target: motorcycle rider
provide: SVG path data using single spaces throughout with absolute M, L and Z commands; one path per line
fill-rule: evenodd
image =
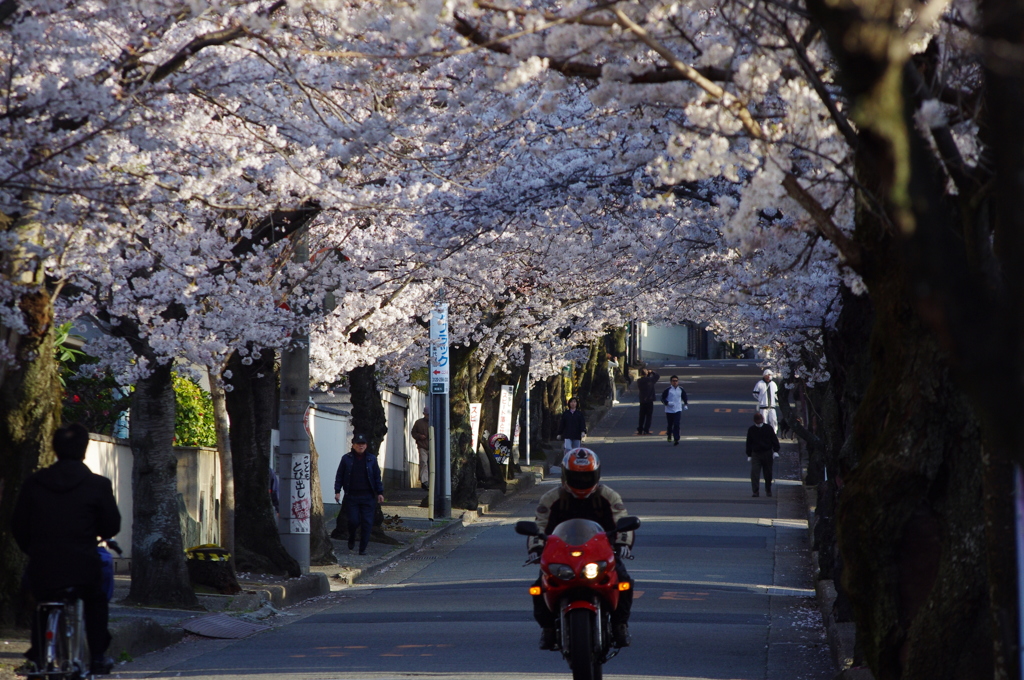
M 619 494 L 609 487 L 600 483 L 600 463 L 596 454 L 588 448 L 575 448 L 564 454 L 561 470 L 561 485 L 542 495 L 536 510 L 536 524 L 544 537 L 549 536 L 561 522 L 575 518 L 591 520 L 599 524 L 607 531 L 614 531 L 618 520 L 628 514 Z M 628 630 L 628 624 L 633 598 L 633 589 L 620 592 L 617 608 L 611 614 L 612 631 L 617 647 L 628 647 L 631 641 Z M 555 627 L 557 616 L 547 606 L 542 595 L 534 595 L 533 599 L 534 617 L 542 629 L 540 648 L 546 650 L 554 649 L 557 643 Z M 613 543 L 617 552 L 616 569 L 620 582 L 632 582 L 624 566 L 624 560 L 630 557 L 634 536 L 631 532 L 616 532 Z M 527 547 L 531 555 L 529 562 L 538 562 L 545 543 L 542 536 L 528 537 Z M 539 577 L 536 586 L 542 581 Z
M 108 539 L 119 533 L 121 520 L 110 480 L 91 472 L 84 462 L 89 439 L 88 431 L 78 423 L 57 430 L 52 439 L 57 462 L 29 476 L 23 484 L 12 515 L 12 532 L 17 545 L 30 556 L 26 576 L 33 595 L 38 602 L 59 598 L 62 589 L 76 587 L 83 602 L 85 631 L 91 655 L 91 671 L 93 675 L 110 674 L 114 661 L 105 654 L 111 640 L 108 628 L 108 598 L 103 586 L 102 565 L 96 538 Z M 43 642 L 37 639 L 39 625 L 33 625 L 33 647 L 25 655 L 33 662 Z

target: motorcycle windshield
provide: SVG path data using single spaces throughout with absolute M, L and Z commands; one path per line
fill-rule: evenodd
M 552 534 L 565 542 L 568 546 L 582 546 L 596 535 L 605 533 L 605 530 L 597 523 L 591 520 L 579 519 L 571 519 L 558 524 Z

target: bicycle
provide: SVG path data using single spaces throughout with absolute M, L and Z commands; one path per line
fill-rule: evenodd
M 33 630 L 33 639 L 39 658 L 30 661 L 24 673 L 29 678 L 43 678 L 55 680 L 89 680 L 93 678 L 85 633 L 83 601 L 77 588 L 73 587 L 62 590 L 58 598 L 37 604 L 37 614 L 32 626 L 39 626 L 40 630 Z M 122 551 L 115 541 L 109 539 L 105 544 L 120 555 Z

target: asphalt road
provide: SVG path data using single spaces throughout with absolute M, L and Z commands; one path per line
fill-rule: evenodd
M 752 498 L 742 442 L 754 411 L 750 392 L 760 372 L 752 362 L 706 362 L 661 370 L 664 387 L 671 372 L 679 375 L 689 397 L 680 446 L 673 446 L 662 436 L 635 437 L 637 411 L 635 385 L 592 431 L 588 443 L 602 458 L 603 481 L 620 492 L 630 512 L 643 518 L 629 570 L 637 583 L 631 627 L 634 644 L 604 666 L 606 678 L 823 680 L 834 676 L 811 588 L 805 509 L 798 479 L 795 446 L 786 446 L 776 468 L 776 496 Z M 558 653 L 539 651 L 527 586 L 536 576 L 536 567 L 522 567 L 526 540 L 512 532 L 513 522 L 531 517 L 535 501 L 554 480 L 526 492 L 471 526 L 449 535 L 373 579 L 299 608 L 292 622 L 240 641 L 194 640 L 122 667 L 121 677 L 225 678 L 286 675 L 297 678 L 376 679 L 422 678 L 483 680 L 569 678 L 569 668 Z M 665 430 L 663 408 L 656 405 L 653 430 Z

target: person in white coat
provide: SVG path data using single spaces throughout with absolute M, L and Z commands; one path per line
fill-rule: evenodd
M 680 438 L 681 411 L 688 409 L 688 400 L 686 392 L 679 383 L 678 375 L 670 377 L 670 386 L 662 392 L 662 401 L 665 406 L 665 410 L 667 421 L 667 438 L 669 442 L 674 442 L 673 446 L 678 446 Z
M 773 379 L 773 371 L 770 369 L 765 369 L 762 379 L 757 382 L 754 387 L 753 392 L 754 399 L 758 401 L 758 413 L 763 416 L 764 420 L 772 429 L 777 434 L 778 430 L 777 405 L 777 386 Z

